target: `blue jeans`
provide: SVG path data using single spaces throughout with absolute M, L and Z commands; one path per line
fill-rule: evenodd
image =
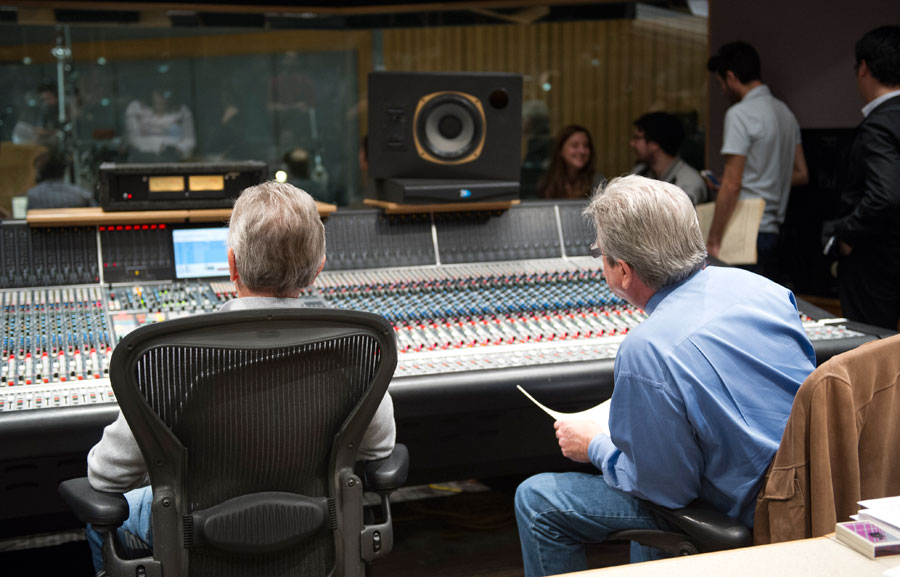
M 546 473 L 530 477 L 518 487 L 515 499 L 515 509 L 522 551 L 525 577 L 530 577 L 586 570 L 587 565 L 584 545 L 603 542 L 610 533 L 627 529 L 659 528 L 668 529 L 667 525 L 643 507 L 637 499 L 610 487 L 601 475 L 581 473 Z M 662 558 L 666 556 L 661 551 L 631 543 L 631 563 Z
M 151 487 L 147 486 L 130 491 L 124 495 L 129 505 L 129 517 L 117 531 L 119 549 L 125 558 L 137 558 L 148 555 L 152 550 L 152 535 L 151 518 L 152 492 Z M 86 534 L 91 551 L 95 571 L 99 572 L 104 566 L 102 555 L 103 535 L 88 524 Z
M 753 265 L 749 265 L 738 267 L 750 271 L 770 279 L 775 282 L 780 282 L 780 237 L 778 233 L 759 232 L 757 238 L 757 263 Z

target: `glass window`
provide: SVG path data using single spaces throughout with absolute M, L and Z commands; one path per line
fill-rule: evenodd
M 47 152 L 59 152 L 68 164 L 63 180 L 88 191 L 95 190 L 97 169 L 101 162 L 185 162 L 253 159 L 266 161 L 273 176 L 277 170 L 320 200 L 344 206 L 360 204 L 368 187 L 359 145 L 367 130 L 367 74 L 373 70 L 511 72 L 523 74 L 522 198 L 535 197 L 552 159 L 556 134 L 568 124 L 580 124 L 592 134 L 597 173 L 608 177 L 629 172 L 637 160 L 630 142 L 633 120 L 648 111 L 669 111 L 680 118 L 688 131 L 681 153 L 690 164 L 703 165 L 707 102 L 706 17 L 695 16 L 675 1 L 653 5 L 633 3 L 492 9 L 470 7 L 445 12 L 353 14 L 255 14 L 242 20 L 214 19 L 195 13 L 135 12 L 117 23 L 73 22 L 46 24 L 48 18 L 30 20 L 34 10 L 3 9 L 18 16 L 0 21 L 0 209 L 10 212 L 13 196 L 23 196 L 42 177 L 41 164 Z M 257 27 L 220 26 L 240 21 Z

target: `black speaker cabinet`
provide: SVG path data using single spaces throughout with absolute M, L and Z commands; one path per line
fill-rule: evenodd
M 520 167 L 522 84 L 522 75 L 494 73 L 436 73 L 374 72 L 369 74 L 368 87 L 369 117 L 368 150 L 370 175 L 374 180 L 379 198 L 400 202 L 427 202 L 503 200 L 517 198 Z

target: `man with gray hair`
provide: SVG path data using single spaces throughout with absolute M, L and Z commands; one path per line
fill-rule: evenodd
M 603 475 L 583 473 L 540 474 L 524 481 L 517 490 L 515 505 L 526 577 L 586 570 L 584 544 L 602 542 L 611 533 L 625 529 L 668 528 L 640 503 L 643 499 L 671 509 L 685 506 L 699 498 L 723 513 L 752 527 L 755 501 L 764 474 L 779 445 L 796 391 L 815 365 L 814 350 L 804 332 L 792 292 L 746 270 L 705 266 L 707 253 L 690 197 L 675 185 L 634 175 L 611 180 L 604 191 L 597 192 L 586 212 L 592 216 L 598 233 L 591 253 L 603 259 L 604 276 L 612 291 L 650 316 L 621 342 L 614 366 L 615 385 L 608 424 L 581 419 L 558 420 L 554 425 L 562 454 L 574 461 L 593 464 Z M 631 562 L 660 557 L 660 552 L 632 543 Z
M 302 307 L 297 298 L 303 288 L 312 284 L 325 265 L 325 232 L 314 201 L 307 193 L 289 184 L 270 181 L 245 189 L 235 203 L 229 225 L 227 254 L 231 279 L 239 297 L 222 305 L 219 311 Z M 137 556 L 152 548 L 151 519 L 152 493 L 148 484 L 147 468 L 130 428 L 120 412 L 116 421 L 106 427 L 99 443 L 92 448 L 88 456 L 88 477 L 93 488 L 103 491 L 124 492 L 129 505 L 130 517 L 118 531 L 120 543 Z M 392 398 L 386 393 L 361 442 L 358 457 L 364 460 L 380 459 L 390 455 L 396 442 Z M 89 526 L 88 535 L 96 571 L 102 572 L 102 536 Z

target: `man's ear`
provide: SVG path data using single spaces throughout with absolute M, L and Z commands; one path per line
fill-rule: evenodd
M 239 276 L 237 268 L 236 263 L 235 255 L 233 249 L 229 247 L 227 250 L 228 265 L 229 265 L 230 280 L 233 282 L 239 280 Z
M 326 255 L 323 255 L 323 257 L 316 272 L 316 278 L 322 271 L 326 263 Z
M 623 260 L 618 260 L 618 266 L 622 267 L 621 285 L 622 289 L 627 291 L 633 284 L 635 279 L 635 271 L 628 263 Z
M 861 59 L 857 67 L 857 76 L 861 78 L 866 76 L 870 74 L 867 62 Z

